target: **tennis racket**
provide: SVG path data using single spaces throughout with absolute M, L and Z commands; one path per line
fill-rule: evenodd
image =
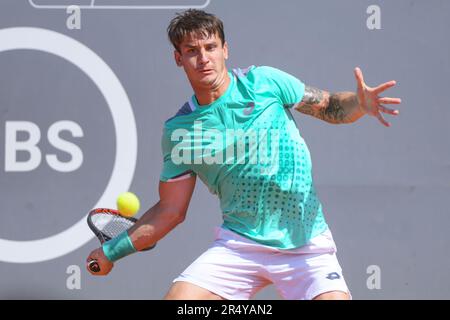
M 136 223 L 137 219 L 132 217 L 125 217 L 121 215 L 118 210 L 103 208 L 97 208 L 90 211 L 87 217 L 87 222 L 89 227 L 99 240 L 101 244 L 114 238 L 131 227 Z M 99 272 L 100 268 L 96 260 L 92 260 L 87 264 L 90 270 L 95 273 Z M 155 244 L 150 247 L 140 251 L 147 251 L 154 248 Z

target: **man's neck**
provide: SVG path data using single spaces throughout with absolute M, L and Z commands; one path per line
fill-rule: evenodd
M 208 105 L 212 103 L 221 97 L 225 93 L 229 86 L 231 82 L 228 72 L 225 72 L 223 80 L 219 81 L 218 85 L 216 87 L 208 88 L 194 88 L 195 96 L 199 105 L 202 106 Z

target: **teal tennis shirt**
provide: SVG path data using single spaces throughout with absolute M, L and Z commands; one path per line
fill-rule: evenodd
M 322 207 L 313 184 L 311 158 L 307 145 L 301 136 L 289 109 L 302 100 L 305 86 L 300 80 L 280 70 L 265 66 L 257 67 L 253 66 L 246 69 L 235 69 L 229 73 L 231 81 L 225 93 L 210 105 L 199 106 L 195 95 L 180 109 L 176 115 L 165 122 L 162 139 L 163 167 L 160 179 L 165 182 L 188 174 L 196 175 L 204 182 L 211 192 L 218 195 L 223 213 L 223 227 L 262 244 L 282 249 L 293 249 L 305 245 L 308 241 L 328 228 L 323 215 Z

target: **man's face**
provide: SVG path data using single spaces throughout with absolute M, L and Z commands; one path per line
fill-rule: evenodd
M 178 66 L 183 67 L 192 86 L 198 88 L 213 88 L 219 85 L 226 74 L 225 60 L 228 59 L 228 50 L 226 42 L 223 46 L 221 40 L 217 34 L 207 37 L 200 33 L 198 34 L 192 34 L 184 38 L 183 42 L 179 46 L 180 51 L 175 50 L 175 59 Z

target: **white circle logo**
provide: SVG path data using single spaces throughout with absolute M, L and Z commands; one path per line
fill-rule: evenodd
M 116 152 L 112 174 L 104 192 L 94 207 L 106 207 L 115 201 L 116 195 L 128 189 L 133 179 L 137 155 L 137 133 L 134 115 L 127 95 L 119 80 L 107 64 L 94 52 L 81 43 L 69 37 L 53 31 L 37 28 L 20 27 L 0 30 L 0 52 L 14 50 L 35 50 L 53 54 L 70 62 L 83 71 L 96 85 L 104 97 L 111 111 L 116 135 Z M 15 241 L 0 239 L 0 261 L 16 263 L 30 263 L 50 260 L 72 252 L 90 241 L 94 236 L 86 224 L 86 216 L 69 228 L 62 232 L 46 238 L 29 241 Z

